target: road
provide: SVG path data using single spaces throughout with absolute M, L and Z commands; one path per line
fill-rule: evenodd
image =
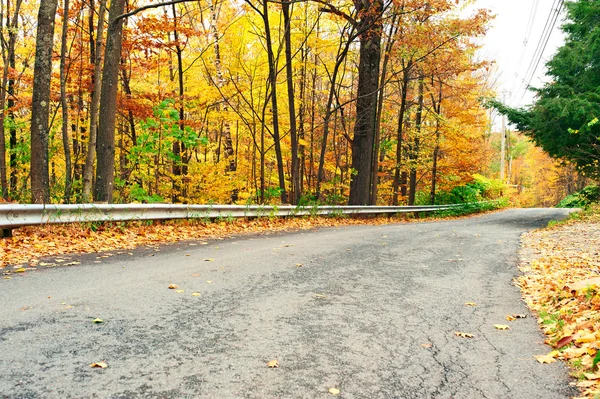
M 533 316 L 508 322 L 505 315 L 528 312 L 511 280 L 519 273 L 516 266 L 520 233 L 566 216 L 565 209 L 522 209 L 451 221 L 373 226 L 356 226 L 178 244 L 106 257 L 82 256 L 77 266 L 42 269 L 0 281 L 0 398 L 331 398 L 330 387 L 339 389 L 341 398 L 566 398 L 577 394 L 562 363 L 539 364 L 532 356 L 550 352 Z M 91 363 L 104 361 L 107 369 L 91 368 Z M 510 324 L 510 330 L 496 330 L 494 324 Z M 270 360 L 277 360 L 280 368 L 267 368 Z M 473 338 L 458 337 L 455 332 L 473 334 Z M 100 317 L 104 323 L 91 322 Z

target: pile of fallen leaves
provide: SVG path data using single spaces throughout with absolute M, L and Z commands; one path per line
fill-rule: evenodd
M 297 230 L 358 224 L 373 224 L 398 223 L 402 219 L 383 217 L 366 219 L 315 217 L 305 218 L 261 218 L 252 220 L 236 219 L 230 222 L 205 222 L 184 220 L 163 222 L 145 222 L 107 223 L 95 225 L 77 224 L 53 225 L 22 227 L 13 231 L 13 237 L 9 239 L 0 239 L 0 268 L 6 268 L 4 272 L 19 270 L 24 267 L 53 266 L 57 263 L 39 262 L 45 257 L 82 253 L 112 252 L 144 246 L 151 246 L 188 240 L 217 239 L 239 234 L 266 234 L 281 231 Z M 69 262 L 74 265 L 79 262 Z
M 600 299 L 600 205 L 574 215 L 568 220 L 545 229 L 534 231 L 524 235 L 522 239 L 521 268 L 524 273 L 517 281 L 522 290 L 524 298 L 529 307 L 538 314 L 540 326 L 547 337 L 546 342 L 554 348 L 551 352 L 536 357 L 541 363 L 551 363 L 559 359 L 566 361 L 572 370 L 572 375 L 578 380 L 576 384 L 587 399 L 600 396 Z

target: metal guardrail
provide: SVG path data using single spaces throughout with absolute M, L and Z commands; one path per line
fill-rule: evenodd
M 327 215 L 392 214 L 418 212 L 431 212 L 461 207 L 468 204 L 421 206 L 295 206 L 285 205 L 279 206 L 245 205 L 190 205 L 168 204 L 15 204 L 0 204 L 0 237 L 10 237 L 12 229 L 22 226 L 67 223 L 148 220 L 192 219 L 204 219 L 254 217 L 278 217 L 315 215 Z

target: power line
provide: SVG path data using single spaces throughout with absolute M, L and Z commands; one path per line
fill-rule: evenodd
M 523 48 L 519 60 L 518 66 L 516 70 L 511 88 L 509 92 L 508 92 L 512 99 L 514 95 L 515 86 L 517 85 L 519 76 L 527 48 L 531 34 L 532 29 L 534 21 L 536 20 L 539 3 L 539 0 L 534 0 L 531 7 L 526 27 L 525 32 L 523 43 Z
M 554 0 L 553 5 L 547 19 L 541 36 L 527 71 L 524 77 L 524 82 L 528 82 L 523 89 L 522 95 L 519 101 L 522 102 L 529 88 L 538 68 L 544 53 L 555 27 L 564 3 L 564 0 Z

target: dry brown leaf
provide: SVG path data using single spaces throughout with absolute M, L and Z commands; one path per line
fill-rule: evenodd
M 555 345 L 556 348 L 559 349 L 569 344 L 573 341 L 573 336 L 569 335 L 560 339 Z
M 456 336 L 464 338 L 474 338 L 474 335 L 472 334 L 461 332 L 456 331 L 455 334 Z
M 267 363 L 267 367 L 272 368 L 278 368 L 279 366 L 279 362 L 276 360 L 272 360 Z
M 179 286 L 175 284 L 171 284 L 167 287 L 170 289 L 178 289 L 179 287 Z
M 510 315 L 507 315 L 506 318 L 507 321 L 512 321 L 516 320 L 516 318 Z
M 100 368 L 104 369 L 108 367 L 107 363 L 105 362 L 96 362 L 98 363 L 94 363 L 90 364 L 90 367 L 95 368 Z

